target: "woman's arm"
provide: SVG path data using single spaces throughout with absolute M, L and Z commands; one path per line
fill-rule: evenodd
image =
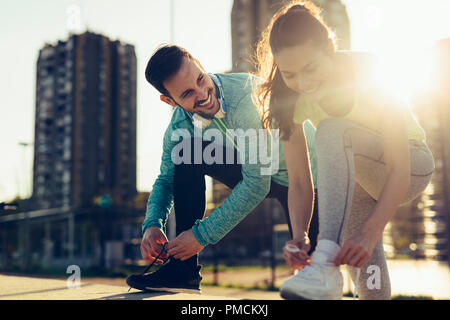
M 285 158 L 287 167 L 289 180 L 288 201 L 289 212 L 292 225 L 294 239 L 304 237 L 308 231 L 312 213 L 314 197 L 314 192 L 312 180 L 306 141 L 303 125 L 294 124 L 294 129 L 288 141 L 283 141 L 284 145 Z
M 410 160 L 409 145 L 406 126 L 404 118 L 404 113 L 408 111 L 399 106 L 392 106 L 389 110 L 382 122 L 381 127 L 384 156 L 386 167 L 386 180 L 374 211 L 363 227 L 362 232 L 375 235 L 380 238 L 386 225 L 395 213 L 397 209 L 407 192 L 410 184 Z

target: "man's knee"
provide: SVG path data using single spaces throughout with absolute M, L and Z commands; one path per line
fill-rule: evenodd
M 182 163 L 174 165 L 174 187 L 179 190 L 181 186 L 182 189 L 188 188 L 195 189 L 206 190 L 206 186 L 204 176 L 205 178 L 204 168 L 203 170 L 202 165 L 199 165 L 187 163 Z

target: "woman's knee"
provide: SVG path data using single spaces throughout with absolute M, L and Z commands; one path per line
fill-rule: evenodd
M 346 142 L 345 133 L 350 124 L 347 120 L 333 118 L 329 118 L 322 121 L 318 124 L 316 132 L 315 141 L 316 148 L 320 148 L 327 149 L 334 146 L 343 146 Z
M 323 136 L 327 136 L 336 134 L 338 132 L 342 131 L 343 126 L 342 119 L 328 118 L 323 120 L 317 125 L 316 134 L 316 139 L 319 138 L 319 140 Z

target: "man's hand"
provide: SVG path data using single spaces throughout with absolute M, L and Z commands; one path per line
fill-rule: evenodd
M 198 253 L 204 248 L 197 240 L 194 235 L 191 228 L 190 230 L 185 231 L 178 235 L 174 240 L 169 242 L 166 246 L 167 251 L 169 255 L 177 259 L 184 261 Z
M 309 264 L 309 258 L 308 253 L 310 249 L 310 243 L 309 239 L 306 235 L 304 236 L 287 241 L 285 246 L 283 248 L 283 256 L 288 265 L 295 270 L 299 269 L 308 264 Z M 293 252 L 288 249 L 288 245 L 292 245 L 300 250 L 297 252 Z
M 162 245 L 168 241 L 167 237 L 161 229 L 157 227 L 150 227 L 145 230 L 142 240 L 140 248 L 142 256 L 144 260 L 150 263 L 156 258 L 161 251 Z M 163 252 L 155 263 L 158 264 L 162 264 L 168 257 L 167 253 Z

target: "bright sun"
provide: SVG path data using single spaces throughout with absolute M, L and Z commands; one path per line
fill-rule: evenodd
M 401 99 L 407 101 L 414 95 L 429 89 L 432 85 L 433 61 L 433 51 L 429 49 L 414 50 L 413 49 L 400 52 L 379 53 L 375 53 L 377 59 L 376 68 L 376 81 L 387 91 Z

